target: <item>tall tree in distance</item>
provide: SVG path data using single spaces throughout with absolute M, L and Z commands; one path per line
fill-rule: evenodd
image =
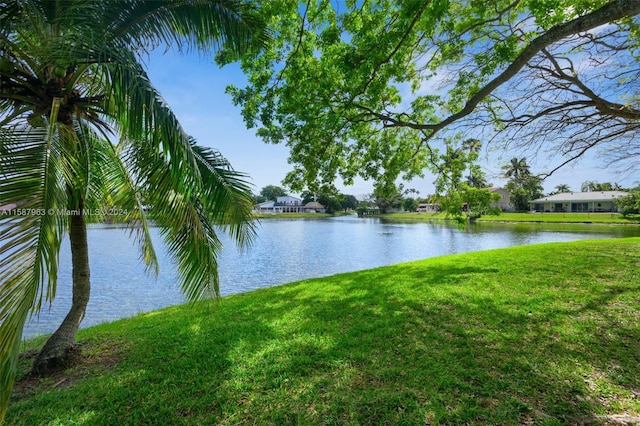
M 142 204 L 148 205 L 170 251 L 177 262 L 182 289 L 189 300 L 195 300 L 206 294 L 219 294 L 217 256 L 221 247 L 214 225 L 223 225 L 238 244 L 246 244 L 253 234 L 251 191 L 244 174 L 234 171 L 226 159 L 216 152 L 199 146 L 186 133 L 145 72 L 140 54 L 160 45 L 182 49 L 197 48 L 206 53 L 221 47 L 236 56 L 266 41 L 261 22 L 247 5 L 240 2 L 210 1 L 68 0 L 60 3 L 47 0 L 26 0 L 0 3 L 0 205 L 17 204 L 28 213 L 0 217 L 0 420 L 4 417 L 13 384 L 22 332 L 26 319 L 55 297 L 58 273 L 58 255 L 64 233 L 70 235 L 73 295 L 71 309 L 56 332 L 48 339 L 34 363 L 33 372 L 42 375 L 69 365 L 77 354 L 76 334 L 91 294 L 87 236 L 88 212 L 112 207 L 122 215 L 116 218 L 130 226 L 149 271 L 157 271 L 158 264 L 149 234 L 148 219 Z
M 621 184 L 616 183 L 606 182 L 600 183 L 596 181 L 584 181 L 581 186 L 581 192 L 608 191 L 618 191 L 622 190 Z
M 385 214 L 391 210 L 401 206 L 403 198 L 403 193 L 404 187 L 402 183 L 397 186 L 396 185 L 384 186 L 377 186 L 374 190 L 373 197 L 375 204 L 379 209 L 380 213 Z
M 272 185 L 267 185 L 261 189 L 260 195 L 267 200 L 276 201 L 278 197 L 287 195 L 287 192 L 282 188 L 278 186 Z
M 473 153 L 478 154 L 480 151 L 482 147 L 482 142 L 479 140 L 474 138 L 470 138 L 465 140 L 461 143 L 461 149 L 462 149 L 470 153 Z
M 513 157 L 508 164 L 505 165 L 501 168 L 504 172 L 504 177 L 514 179 L 515 181 L 519 181 L 526 177 L 531 175 L 530 169 L 526 161 L 526 158 L 521 158 Z
M 481 170 L 479 166 L 475 165 L 471 167 L 470 174 L 466 178 L 466 182 L 470 187 L 481 188 L 486 188 L 490 186 L 486 179 L 486 174 Z
M 530 169 L 525 158 L 521 158 L 513 157 L 509 163 L 503 166 L 504 176 L 510 179 L 505 187 L 511 194 L 511 200 L 517 211 L 524 211 L 529 210 L 529 201 L 542 197 L 543 193 L 542 181 L 540 177 L 531 174 Z
M 453 147 L 457 144 L 451 141 L 445 152 L 440 155 L 440 163 L 437 167 L 438 171 L 437 177 L 434 183 L 438 194 L 438 201 L 442 210 L 457 221 L 460 227 L 464 227 L 468 221 L 474 221 L 483 215 L 490 214 L 499 214 L 499 209 L 492 204 L 499 199 L 498 195 L 490 192 L 484 184 L 484 174 L 476 163 L 478 158 L 479 144 L 476 140 L 468 139 L 462 143 L 460 148 Z M 470 171 L 468 177 L 463 180 L 463 175 L 466 170 Z
M 616 200 L 616 205 L 620 212 L 623 216 L 627 217 L 631 215 L 640 215 L 640 186 L 629 190 L 629 194 Z
M 340 197 L 340 203 L 341 207 L 345 212 L 348 210 L 354 210 L 357 208 L 358 204 L 359 203 L 357 198 L 353 195 L 347 194 L 341 194 Z
M 260 195 L 261 195 L 268 200 L 275 201 L 280 197 L 284 197 L 288 193 L 284 189 L 278 186 L 272 185 L 268 185 L 260 190 Z
M 560 184 L 555 187 L 556 193 L 567 193 L 571 192 L 570 186 L 567 184 Z
M 466 152 L 469 160 L 468 163 L 468 174 L 466 178 L 466 182 L 470 187 L 479 188 L 484 188 L 488 186 L 486 179 L 486 175 L 481 168 L 476 162 L 478 159 L 480 151 L 482 147 L 482 143 L 480 140 L 473 138 L 465 139 L 461 144 L 461 149 Z
M 334 214 L 342 209 L 341 204 L 339 200 L 339 196 L 335 196 L 330 194 L 319 194 L 315 200 L 325 208 L 325 212 L 330 214 Z

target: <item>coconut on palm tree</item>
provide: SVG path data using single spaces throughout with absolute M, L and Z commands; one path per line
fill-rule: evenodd
M 149 233 L 149 219 L 142 203 L 149 206 L 155 224 L 161 228 L 166 245 L 177 261 L 183 292 L 193 301 L 208 293 L 218 294 L 217 256 L 221 247 L 215 228 L 220 224 L 240 245 L 249 241 L 253 232 L 251 223 L 252 195 L 244 174 L 234 171 L 225 158 L 211 149 L 200 147 L 190 138 L 149 80 L 141 61 L 145 53 L 158 46 L 193 47 L 209 53 L 219 47 L 231 55 L 265 42 L 264 29 L 246 4 L 235 0 L 165 1 L 117 0 L 68 0 L 60 3 L 47 0 L 20 0 L 0 4 L 0 205 L 16 204 L 21 209 L 0 217 L 0 423 L 4 416 L 13 383 L 23 327 L 27 319 L 55 297 L 59 250 L 65 233 L 69 236 L 72 258 L 73 301 L 71 309 L 56 332 L 49 339 L 36 359 L 32 370 L 40 375 L 69 365 L 76 353 L 76 334 L 90 297 L 90 276 L 87 239 L 87 220 L 101 219 L 100 215 L 88 217 L 87 212 L 118 212 L 117 219 L 130 225 L 147 267 L 152 271 L 159 268 Z

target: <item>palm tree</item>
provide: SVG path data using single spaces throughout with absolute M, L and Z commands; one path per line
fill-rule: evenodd
M 600 189 L 598 189 L 600 185 L 597 181 L 586 181 L 581 184 L 581 192 L 590 192 L 597 191 Z
M 463 150 L 468 152 L 469 153 L 473 153 L 478 154 L 480 151 L 482 147 L 482 142 L 479 140 L 474 138 L 470 138 L 463 141 L 461 146 Z
M 469 186 L 477 188 L 485 188 L 488 186 L 486 176 L 482 171 L 478 170 L 472 170 L 470 174 L 466 178 L 466 182 Z
M 557 193 L 566 193 L 571 192 L 571 190 L 568 184 L 560 184 L 555 187 Z
M 217 48 L 233 56 L 266 40 L 262 26 L 246 5 L 234 0 L 203 1 L 73 0 L 54 2 L 47 0 L 22 0 L 0 4 L 0 205 L 19 204 L 21 213 L 0 218 L 0 424 L 4 416 L 13 384 L 22 332 L 26 319 L 55 297 L 59 252 L 63 235 L 68 233 L 72 249 L 73 305 L 57 331 L 49 338 L 34 363 L 33 371 L 42 374 L 67 366 L 77 353 L 76 335 L 90 296 L 90 277 L 87 242 L 87 220 L 100 219 L 87 213 L 100 213 L 106 207 L 116 207 L 122 221 L 131 227 L 149 272 L 158 269 L 143 202 L 151 207 L 150 211 L 179 267 L 182 289 L 190 301 L 207 294 L 218 294 L 217 256 L 221 247 L 214 226 L 221 225 L 240 244 L 248 243 L 253 235 L 251 191 L 244 174 L 235 171 L 220 153 L 198 146 L 187 134 L 147 77 L 139 55 L 161 45 L 212 51 Z
M 502 169 L 505 173 L 504 172 L 504 177 L 508 178 L 512 178 L 516 181 L 518 181 L 522 178 L 531 175 L 529 167 L 526 162 L 526 158 L 517 159 L 517 157 L 513 157 L 508 164 L 503 166 Z

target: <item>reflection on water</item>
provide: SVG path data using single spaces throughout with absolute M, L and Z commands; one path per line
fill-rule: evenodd
M 449 224 L 401 223 L 386 223 L 378 219 L 347 216 L 317 220 L 270 219 L 262 221 L 258 230 L 258 237 L 250 250 L 239 251 L 225 235 L 220 235 L 225 247 L 219 259 L 219 269 L 222 295 L 226 295 L 303 279 L 371 268 L 441 255 L 521 245 L 584 239 L 640 236 L 640 227 L 622 226 L 586 226 L 475 224 L 464 232 Z M 83 327 L 134 315 L 183 302 L 174 265 L 161 242 L 158 230 L 152 229 L 161 269 L 157 277 L 147 275 L 128 231 L 117 227 L 95 224 L 89 230 L 92 293 Z M 71 297 L 71 264 L 67 241 L 61 254 L 58 290 L 55 302 L 49 307 L 45 307 L 37 318 L 32 319 L 25 329 L 25 338 L 54 331 L 69 309 Z

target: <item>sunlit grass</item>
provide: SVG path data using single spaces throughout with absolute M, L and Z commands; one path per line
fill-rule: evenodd
M 64 376 L 45 380 L 13 399 L 6 424 L 28 425 L 41 424 L 405 424 L 561 424 L 597 421 L 606 415 L 640 416 L 640 238 L 538 245 L 449 256 L 301 282 L 227 297 L 220 302 L 175 307 L 80 331 L 87 360 Z

